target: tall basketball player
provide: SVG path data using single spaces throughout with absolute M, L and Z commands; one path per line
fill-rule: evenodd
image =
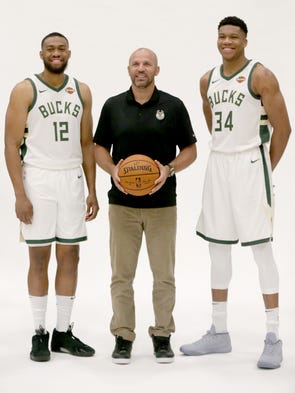
M 56 244 L 55 248 L 57 264 L 55 283 L 57 310 L 57 323 L 52 335 L 51 350 L 57 352 L 64 352 L 79 356 L 93 356 L 94 349 L 85 344 L 73 335 L 70 320 L 77 282 L 79 254 L 79 243 L 87 239 L 85 222 L 96 218 L 98 207 L 95 186 L 95 167 L 92 138 L 91 93 L 87 85 L 64 73 L 71 54 L 67 37 L 54 31 L 42 39 L 40 56 L 44 63 L 44 70 L 17 84 L 12 91 L 6 115 L 5 138 L 5 157 L 8 170 L 14 190 L 16 200 L 15 205 L 16 215 L 21 223 L 21 234 L 29 249 L 28 290 L 33 314 L 34 328 L 30 358 L 35 361 L 47 361 L 51 358 L 48 346 L 49 334 L 46 328 L 46 314 L 48 291 L 48 268 L 52 244 Z M 85 203 L 83 170 L 89 192 Z
M 209 242 L 209 250 L 211 261 L 211 282 L 213 306 L 213 319 L 211 328 L 201 339 L 192 344 L 183 345 L 180 349 L 185 355 L 202 355 L 210 353 L 225 353 L 231 351 L 231 342 L 227 327 L 227 303 L 228 289 L 232 273 L 231 260 L 231 245 L 240 241 L 242 246 L 251 246 L 258 268 L 260 284 L 265 306 L 267 330 L 263 352 L 258 362 L 259 368 L 278 368 L 282 360 L 282 342 L 279 338 L 279 305 L 278 301 L 279 283 L 278 273 L 271 246 L 273 234 L 272 230 L 273 202 L 271 174 L 281 158 L 286 147 L 291 130 L 286 107 L 275 75 L 257 61 L 247 59 L 244 52 L 247 45 L 247 25 L 238 17 L 227 17 L 220 22 L 218 28 L 218 48 L 223 60 L 221 65 L 208 72 L 201 78 L 200 85 L 204 113 L 208 128 L 212 135 L 211 148 L 203 191 L 203 207 L 197 226 L 197 234 Z

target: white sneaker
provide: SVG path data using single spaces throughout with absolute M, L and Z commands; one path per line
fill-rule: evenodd
M 193 343 L 180 346 L 180 350 L 184 355 L 193 356 L 198 356 L 207 354 L 218 353 L 226 353 L 231 352 L 232 348 L 231 345 L 231 341 L 229 333 L 217 333 L 213 324 L 208 332 L 199 340 Z
M 272 332 L 268 332 L 266 336 L 264 348 L 262 354 L 259 359 L 257 363 L 258 368 L 270 369 L 274 369 L 279 368 L 283 359 L 282 350 L 282 341 L 277 339 L 276 335 Z

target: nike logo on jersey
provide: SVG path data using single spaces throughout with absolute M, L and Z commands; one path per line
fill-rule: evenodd
M 46 89 L 44 90 L 39 90 L 39 93 L 42 93 L 48 90 Z
M 217 80 L 212 81 L 212 85 L 213 84 L 219 81 L 221 79 L 217 79 Z
M 260 158 L 253 160 L 251 160 L 251 163 L 254 163 L 258 161 L 259 159 Z
M 78 175 L 77 177 L 79 180 L 82 176 L 83 175 Z

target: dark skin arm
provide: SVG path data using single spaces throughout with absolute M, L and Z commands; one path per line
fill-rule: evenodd
M 207 126 L 210 133 L 211 133 L 212 125 L 212 113 L 210 104 L 207 98 L 207 92 L 208 84 L 210 73 L 210 71 L 209 71 L 201 77 L 200 82 L 200 92 L 201 94 L 203 111 Z
M 270 155 L 272 170 L 274 170 L 281 158 L 287 145 L 291 131 L 291 128 L 285 102 L 280 89 L 279 84 L 274 74 L 262 65 L 258 64 L 255 68 L 252 78 L 252 88 L 254 93 L 261 96 L 262 102 L 271 124 L 273 128 L 273 131 L 270 146 Z
M 86 215 L 86 221 L 90 221 L 94 219 L 97 215 L 99 208 L 96 193 L 95 183 L 96 177 L 96 169 L 94 155 L 94 150 L 92 130 L 93 123 L 91 111 L 92 107 L 92 99 L 90 90 L 86 84 L 79 82 L 80 91 L 82 96 L 83 102 L 83 113 L 81 121 L 81 140 L 82 154 L 83 160 L 82 165 L 86 180 L 88 191 L 88 195 L 86 199 L 87 210 Z
M 33 207 L 25 192 L 22 178 L 21 161 L 19 151 L 24 134 L 25 126 L 27 117 L 28 109 L 33 99 L 33 90 L 31 84 L 26 80 L 16 85 L 12 91 L 6 114 L 5 123 L 5 158 L 8 171 L 14 190 L 16 200 L 15 203 L 15 210 L 17 218 L 24 223 L 29 224 L 32 222 L 33 212 Z

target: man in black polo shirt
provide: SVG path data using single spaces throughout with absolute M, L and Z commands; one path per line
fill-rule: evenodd
M 153 277 L 153 304 L 155 316 L 155 326 L 149 327 L 149 333 L 152 338 L 156 360 L 160 363 L 171 363 L 175 357 L 170 345 L 170 334 L 176 330 L 172 314 L 175 302 L 175 283 L 174 276 L 176 229 L 176 179 L 174 173 L 186 168 L 196 159 L 196 140 L 187 111 L 181 100 L 157 89 L 155 85 L 155 77 L 159 72 L 157 57 L 150 49 L 140 48 L 130 56 L 128 70 L 132 85 L 128 91 L 108 99 L 103 106 L 94 138 L 96 163 L 111 175 L 112 185 L 109 194 L 110 246 L 112 273 L 111 289 L 113 313 L 110 328 L 112 333 L 116 338 L 116 344 L 112 356 L 114 363 L 125 364 L 130 362 L 132 345 L 135 338 L 135 313 L 133 289 L 132 285 L 135 274 L 143 233 L 145 233 L 148 254 Z M 126 193 L 120 183 L 118 172 L 121 160 L 133 154 L 144 154 L 156 160 L 160 174 L 151 193 L 145 196 L 133 196 Z

